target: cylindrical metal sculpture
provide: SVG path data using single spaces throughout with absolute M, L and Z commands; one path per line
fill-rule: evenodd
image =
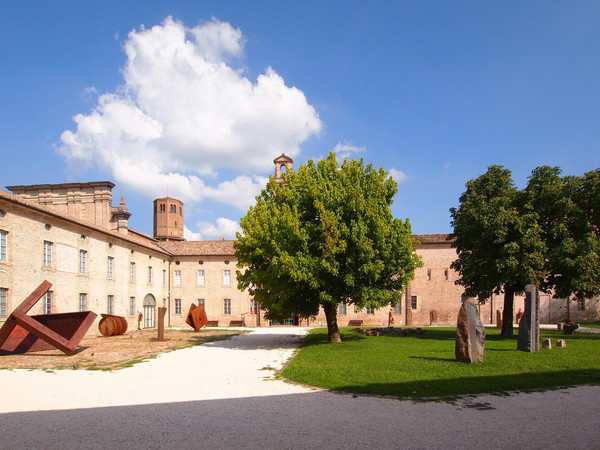
M 101 314 L 102 318 L 100 321 L 98 326 L 99 330 L 103 336 L 115 336 L 124 334 L 127 330 L 128 324 L 125 318 L 121 316 L 112 315 L 106 314 Z

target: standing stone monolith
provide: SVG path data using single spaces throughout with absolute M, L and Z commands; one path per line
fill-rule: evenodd
M 539 351 L 540 328 L 539 327 L 539 291 L 535 285 L 530 284 L 525 287 L 525 310 L 522 318 L 519 323 L 519 329 L 517 345 L 517 350 L 528 352 L 535 352 Z
M 468 363 L 479 363 L 483 362 L 483 358 L 485 339 L 485 328 L 480 318 L 478 308 L 472 299 L 463 297 L 463 302 L 458 314 L 456 335 L 455 356 L 457 361 Z

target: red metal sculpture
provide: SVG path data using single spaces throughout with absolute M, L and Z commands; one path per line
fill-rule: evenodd
M 192 303 L 186 319 L 186 323 L 192 327 L 195 331 L 199 331 L 202 327 L 206 325 L 208 321 L 206 313 L 203 305 L 196 306 L 196 305 Z
M 44 281 L 12 312 L 0 330 L 0 355 L 23 353 L 56 348 L 68 355 L 73 353 L 95 319 L 97 315 L 90 311 L 28 316 L 27 313 L 52 286 L 50 282 Z

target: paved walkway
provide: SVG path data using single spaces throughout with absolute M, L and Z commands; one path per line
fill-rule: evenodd
M 271 448 L 275 449 L 354 448 L 454 448 L 467 446 L 477 448 L 598 448 L 600 444 L 600 387 L 596 386 L 504 397 L 486 396 L 470 397 L 455 404 L 414 402 L 336 394 L 289 384 L 273 378 L 274 369 L 279 369 L 292 354 L 305 330 L 296 328 L 268 328 L 231 339 L 170 353 L 127 369 L 110 373 L 81 371 L 0 371 L 0 448 L 118 449 L 145 448 Z

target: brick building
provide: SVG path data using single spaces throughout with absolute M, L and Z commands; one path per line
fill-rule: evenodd
M 185 319 L 191 304 L 204 304 L 211 326 L 265 326 L 274 325 L 265 319 L 260 308 L 246 292 L 237 289 L 236 260 L 232 240 L 189 241 L 183 240 L 183 203 L 167 196 L 154 201 L 154 237 L 149 237 L 128 228 L 129 213 L 123 197 L 118 206 L 112 206 L 112 182 L 103 182 L 8 186 L 13 194 L 0 190 L 0 326 L 12 311 L 45 279 L 53 284 L 50 292 L 32 309 L 31 314 L 58 313 L 83 310 L 120 315 L 128 319 L 129 329 L 138 327 L 138 314 L 142 313 L 142 328 L 156 327 L 157 306 L 167 307 L 167 326 L 186 327 Z M 402 301 L 393 307 L 396 326 L 455 325 L 463 290 L 455 284 L 458 275 L 449 267 L 457 255 L 445 234 L 415 235 L 420 244 L 416 249 L 423 261 L 423 267 L 416 270 L 415 278 L 406 289 Z M 547 295 L 541 295 L 541 322 L 553 323 L 569 315 L 576 321 L 598 319 L 598 298 L 583 303 L 552 299 Z M 339 304 L 338 324 L 344 327 L 358 322 L 366 326 L 386 326 L 390 308 L 356 310 L 353 305 Z M 487 324 L 495 323 L 497 310 L 502 311 L 502 296 L 493 296 L 480 306 L 481 319 Z M 323 312 L 312 318 L 289 317 L 282 325 L 309 324 L 313 326 L 326 325 Z M 274 161 L 280 175 L 282 166 L 291 164 L 291 157 L 280 158 Z M 523 298 L 515 298 L 515 314 L 522 306 Z M 97 326 L 92 326 L 92 332 L 97 332 Z

